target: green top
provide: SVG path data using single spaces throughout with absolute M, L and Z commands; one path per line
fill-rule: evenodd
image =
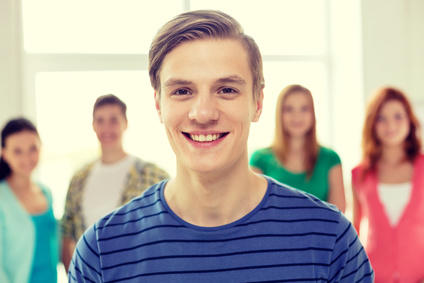
M 263 172 L 263 174 L 271 177 L 280 182 L 314 195 L 322 200 L 327 201 L 329 188 L 329 181 L 328 176 L 330 169 L 337 165 L 341 164 L 341 161 L 337 153 L 330 149 L 320 146 L 318 156 L 313 173 L 310 179 L 307 179 L 306 172 L 293 173 L 285 169 L 281 162 L 276 157 L 271 148 L 265 148 L 255 151 L 250 158 L 250 165 L 259 169 Z

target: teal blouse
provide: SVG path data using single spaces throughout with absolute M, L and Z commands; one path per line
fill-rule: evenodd
M 306 172 L 294 173 L 287 170 L 284 167 L 277 158 L 271 148 L 265 148 L 255 151 L 250 158 L 250 165 L 259 169 L 263 172 L 263 174 L 271 177 L 280 182 L 314 195 L 320 199 L 326 201 L 328 200 L 329 184 L 329 178 L 328 180 L 329 171 L 335 166 L 341 164 L 341 161 L 337 153 L 330 149 L 320 146 L 317 159 L 311 178 L 308 180 Z
M 44 279 L 35 275 L 34 262 L 37 266 L 40 255 L 43 262 L 47 256 L 51 258 L 46 260 L 52 265 L 46 269 L 49 269 L 49 276 L 57 274 L 56 268 L 59 258 L 59 238 L 57 223 L 52 214 L 52 199 L 50 191 L 39 183 L 40 187 L 47 198 L 49 206 L 49 210 L 38 219 L 34 221 L 33 218 L 22 206 L 11 190 L 7 182 L 4 180 L 0 182 L 0 282 L 2 283 L 57 282 L 56 277 L 52 278 L 53 281 L 44 281 Z M 45 227 L 46 222 L 48 230 L 44 231 Z M 43 235 L 50 233 L 47 238 Z M 56 222 L 52 223 L 53 219 Z
M 31 274 L 29 282 L 32 283 L 57 283 L 57 261 L 53 255 L 57 254 L 57 241 L 56 232 L 58 228 L 57 222 L 54 216 L 52 207 L 49 204 L 48 210 L 42 214 L 30 215 L 35 226 L 35 249 Z

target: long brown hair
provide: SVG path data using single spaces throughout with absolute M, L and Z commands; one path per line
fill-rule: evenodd
M 306 95 L 310 98 L 313 116 L 313 121 L 311 129 L 306 134 L 305 141 L 306 139 L 304 150 L 306 154 L 305 162 L 306 172 L 309 179 L 312 175 L 317 158 L 319 146 L 316 135 L 316 121 L 313 98 L 310 90 L 300 85 L 293 84 L 286 87 L 281 91 L 278 97 L 277 102 L 275 116 L 275 133 L 274 140 L 271 147 L 274 152 L 279 159 L 284 162 L 286 158 L 289 149 L 288 146 L 289 135 L 283 125 L 281 116 L 285 100 L 291 94 L 300 92 Z
M 395 100 L 400 102 L 404 107 L 410 122 L 410 131 L 404 143 L 404 147 L 408 160 L 413 161 L 421 151 L 420 126 L 419 121 L 414 114 L 410 103 L 406 95 L 400 90 L 390 87 L 385 87 L 376 91 L 376 92 L 371 98 L 367 106 L 363 132 L 362 144 L 363 158 L 362 162 L 364 166 L 364 175 L 371 171 L 376 169 L 376 164 L 381 156 L 381 144 L 377 137 L 375 129 L 376 121 L 383 105 L 389 101 Z

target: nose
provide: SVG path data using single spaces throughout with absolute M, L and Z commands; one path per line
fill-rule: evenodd
M 193 103 L 190 110 L 189 115 L 189 119 L 197 123 L 202 124 L 207 124 L 215 122 L 219 119 L 219 110 L 217 106 L 217 102 L 215 98 L 211 94 L 207 93 L 200 93 L 193 99 Z

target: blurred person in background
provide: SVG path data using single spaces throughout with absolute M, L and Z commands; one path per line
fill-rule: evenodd
M 352 170 L 352 185 L 354 206 L 353 223 L 358 233 L 362 237 L 360 228 L 361 220 L 368 219 L 367 234 L 365 248 L 375 272 L 375 283 L 388 283 L 395 282 L 410 283 L 423 282 L 424 277 L 424 155 L 421 150 L 420 126 L 406 95 L 398 89 L 387 87 L 378 90 L 370 100 L 367 108 L 363 131 L 362 144 L 363 158 L 359 165 Z
M 68 189 L 64 213 L 61 224 L 63 241 L 62 248 L 62 260 L 67 271 L 77 241 L 84 231 L 98 219 L 119 206 L 126 203 L 135 197 L 140 195 L 145 189 L 158 182 L 169 177 L 166 172 L 152 163 L 144 161 L 137 157 L 125 152 L 123 146 L 123 137 L 128 125 L 126 113 L 127 108 L 125 103 L 112 93 L 98 97 L 93 108 L 93 129 L 96 134 L 101 146 L 101 157 L 85 166 L 74 174 Z
M 312 94 L 308 89 L 300 85 L 289 85 L 282 90 L 277 99 L 274 140 L 270 147 L 260 149 L 254 152 L 250 159 L 250 165 L 254 171 L 271 177 L 283 183 L 314 195 L 320 199 L 336 205 L 341 211 L 345 212 L 345 197 L 341 161 L 337 153 L 330 149 L 322 146 L 317 141 L 315 112 Z
M 0 188 L 0 283 L 50 283 L 57 282 L 57 266 L 59 258 L 59 245 L 58 224 L 53 213 L 51 192 L 45 186 L 32 180 L 32 174 L 39 161 L 41 142 L 36 127 L 28 120 L 23 118 L 9 120 L 2 130 L 1 135 Z

